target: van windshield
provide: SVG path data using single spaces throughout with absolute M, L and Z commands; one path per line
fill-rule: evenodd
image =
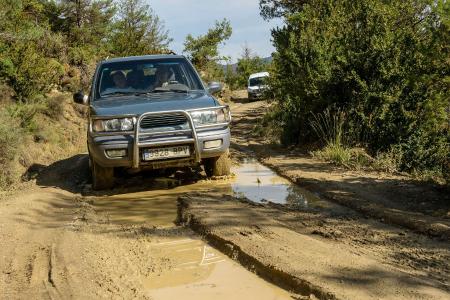
M 98 75 L 96 92 L 98 97 L 104 97 L 131 94 L 173 92 L 186 92 L 194 90 L 203 90 L 203 87 L 198 76 L 193 68 L 185 59 L 179 58 L 168 58 L 166 59 L 152 59 L 134 60 L 106 63 L 101 66 Z
M 251 87 L 265 85 L 267 84 L 267 77 L 258 77 L 254 78 L 251 78 L 249 81 L 249 86 Z

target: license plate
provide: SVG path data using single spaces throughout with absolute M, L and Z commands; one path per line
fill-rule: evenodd
M 170 158 L 189 157 L 190 155 L 190 151 L 189 146 L 176 146 L 172 147 L 159 148 L 151 149 L 144 149 L 143 154 L 143 159 L 144 161 L 148 161 L 164 159 Z

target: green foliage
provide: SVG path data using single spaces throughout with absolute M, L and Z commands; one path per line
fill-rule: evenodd
M 284 143 L 310 142 L 316 138 L 316 133 L 310 125 L 311 114 L 320 113 L 330 107 L 339 108 L 347 114 L 349 135 L 353 137 L 353 144 L 366 146 L 372 153 L 387 152 L 395 146 L 402 152 L 401 168 L 405 170 L 442 169 L 449 160 L 449 106 L 450 36 L 449 25 L 450 5 L 448 1 L 407 0 L 403 1 L 345 0 L 272 1 L 260 1 L 265 8 L 262 12 L 267 17 L 284 16 L 286 26 L 273 30 L 273 37 L 277 52 L 274 57 L 274 72 L 271 84 L 282 113 L 278 121 L 282 123 L 284 130 L 282 139 Z
M 109 56 L 121 56 L 150 54 L 166 52 L 170 41 L 161 21 L 142 0 L 68 0 L 0 0 L 0 80 L 7 82 L 14 89 L 16 99 L 23 102 L 29 101 L 48 92 L 51 88 L 64 85 L 63 89 L 74 91 L 82 88 L 87 89 L 98 61 Z M 67 74 L 73 67 L 77 68 L 77 78 Z
M 246 87 L 247 85 L 249 76 L 252 74 L 260 72 L 265 71 L 267 66 L 261 58 L 257 56 L 252 57 L 244 58 L 238 60 L 237 71 L 237 85 L 240 87 Z
M 339 109 L 335 112 L 328 108 L 322 113 L 313 114 L 312 118 L 310 122 L 312 128 L 318 137 L 323 141 L 325 145 L 347 145 L 347 139 L 346 132 L 344 132 L 344 128 L 346 120 L 346 114 Z
M 3 109 L 0 109 L 0 118 L 1 120 L 0 125 L 0 189 L 4 189 L 15 182 L 18 177 L 18 173 L 15 169 L 15 163 L 17 160 L 17 154 L 19 150 L 23 135 L 22 129 L 17 126 L 18 121 L 14 118 L 10 116 L 10 114 Z
M 80 71 L 81 77 L 77 84 L 69 87 L 73 91 L 83 88 L 87 88 L 97 61 L 109 55 L 110 51 L 110 46 L 111 34 L 114 22 L 113 19 L 116 13 L 116 7 L 113 0 L 62 0 L 60 1 L 44 1 L 45 5 L 45 15 L 51 31 L 55 34 L 60 35 L 64 46 L 60 49 L 59 54 L 60 62 L 77 67 Z
M 34 120 L 35 115 L 40 112 L 44 111 L 47 107 L 45 101 L 45 97 L 44 99 L 42 96 L 37 98 L 31 102 L 23 103 L 19 102 L 9 105 L 5 109 L 12 118 L 17 121 L 15 126 L 23 129 L 27 132 L 35 132 L 37 129 L 37 125 Z
M 225 81 L 231 88 L 233 90 L 245 88 L 247 85 L 249 76 L 254 73 L 265 71 L 269 68 L 269 65 L 261 58 L 253 53 L 251 49 L 246 45 L 245 45 L 241 56 L 238 60 L 235 73 L 231 66 L 228 64 L 225 73 Z
M 53 84 L 58 83 L 63 73 L 63 68 L 57 60 L 43 56 L 32 44 L 24 44 L 13 48 L 14 52 L 10 54 L 10 58 L 13 62 L 14 66 L 8 75 L 9 79 L 9 83 L 14 90 L 18 100 L 24 102 L 34 98 L 41 94 L 49 91 Z
M 236 69 L 236 73 L 231 72 L 227 72 L 225 77 L 228 85 L 233 89 L 245 88 L 247 85 L 248 79 L 250 75 L 258 72 L 267 71 L 268 65 L 263 59 L 253 53 L 251 49 L 246 45 L 245 45 L 242 52 L 242 56 L 238 60 Z
M 164 27 L 158 16 L 154 14 L 153 10 L 141 0 L 121 0 L 119 7 L 119 13 L 118 20 L 115 24 L 111 42 L 111 51 L 114 56 L 125 56 L 151 54 L 155 54 L 168 52 L 168 45 L 172 40 L 168 37 L 168 32 Z
M 45 12 L 50 24 L 52 31 L 61 33 L 66 37 L 71 47 L 95 47 L 99 51 L 103 51 L 107 42 L 106 40 L 112 28 L 112 24 L 111 19 L 114 17 L 116 10 L 113 0 L 62 0 L 60 1 L 45 1 L 46 8 Z
M 231 37 L 232 32 L 232 28 L 230 23 L 226 18 L 221 21 L 216 21 L 215 26 L 209 29 L 205 35 L 201 35 L 195 38 L 190 34 L 187 36 L 184 44 L 184 51 L 187 55 L 187 56 L 200 72 L 203 78 L 207 80 L 216 79 L 219 77 L 223 77 L 223 72 L 219 64 L 220 61 L 226 60 L 229 58 L 220 56 L 219 53 L 218 47 Z
M 348 166 L 349 168 L 352 159 L 352 155 L 351 150 L 339 144 L 329 144 L 322 149 L 313 153 L 315 157 L 319 158 L 320 159 L 325 160 L 340 166 Z
M 17 162 L 17 152 L 22 136 L 33 134 L 41 130 L 42 124 L 38 125 L 35 116 L 39 113 L 44 113 L 55 120 L 63 115 L 62 97 L 46 96 L 48 92 L 54 89 L 75 91 L 81 88 L 88 89 L 97 62 L 109 56 L 150 54 L 160 52 L 166 52 L 170 40 L 160 20 L 142 0 L 0 0 L 0 89 L 5 94 L 0 96 L 0 101 L 9 103 L 0 112 L 0 189 L 12 183 L 19 177 L 13 166 L 19 166 Z M 48 126 L 47 130 L 52 133 L 55 126 Z
M 265 19 L 270 19 L 278 17 L 283 17 L 293 13 L 301 11 L 304 4 L 309 2 L 309 0 L 260 0 L 260 4 L 261 14 Z
M 18 1 L 13 4 L 8 0 L 4 0 L 0 5 L 1 14 L 4 18 L 1 21 L 0 38 L 0 77 L 5 78 L 8 84 L 14 89 L 16 96 L 19 101 L 25 101 L 48 91 L 52 85 L 57 83 L 62 75 L 63 71 L 61 65 L 56 58 L 52 56 L 56 43 L 52 33 L 48 31 L 47 24 L 44 20 L 41 25 L 35 23 L 42 18 L 43 6 L 40 1 Z
M 239 89 L 238 79 L 238 75 L 237 74 L 233 68 L 233 66 L 229 64 L 227 64 L 223 76 L 224 74 L 224 80 L 231 90 L 235 90 Z

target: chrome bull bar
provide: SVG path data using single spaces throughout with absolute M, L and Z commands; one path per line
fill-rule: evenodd
M 139 150 L 143 146 L 154 146 L 155 144 L 151 142 L 140 143 L 140 137 L 149 136 L 160 134 L 164 134 L 168 132 L 140 132 L 140 124 L 143 119 L 149 116 L 156 115 L 160 115 L 181 114 L 185 115 L 188 121 L 192 135 L 192 139 L 172 140 L 170 142 L 171 144 L 186 143 L 194 143 L 195 158 L 195 162 L 200 162 L 201 158 L 200 151 L 199 152 L 200 147 L 198 143 L 198 138 L 197 133 L 194 122 L 191 116 L 187 111 L 178 110 L 176 111 L 148 112 L 140 115 L 136 122 L 134 130 L 133 160 L 133 168 L 139 168 L 140 160 Z M 181 130 L 179 131 L 175 130 L 170 132 L 173 133 L 184 132 L 187 130 Z
M 90 125 L 90 133 L 94 136 L 133 135 L 132 164 L 132 168 L 139 168 L 140 162 L 140 150 L 142 147 L 161 146 L 167 146 L 179 144 L 193 144 L 194 148 L 194 155 L 195 162 L 199 163 L 201 160 L 200 144 L 198 138 L 197 129 L 201 129 L 230 126 L 231 120 L 231 113 L 228 105 L 220 106 L 188 110 L 176 110 L 152 112 L 147 112 L 138 116 L 134 115 L 106 116 L 93 116 L 93 119 L 99 119 L 103 120 L 117 118 L 134 118 L 134 130 L 125 132 L 121 131 L 115 132 L 109 132 L 95 133 L 92 129 L 92 121 Z M 149 116 L 158 115 L 170 115 L 181 114 L 186 117 L 190 129 L 184 129 L 167 131 L 147 132 L 141 130 L 140 125 L 143 119 Z M 228 115 L 228 120 L 223 123 L 219 123 L 200 125 L 195 126 L 191 113 L 212 110 L 218 110 L 220 109 L 227 109 L 225 111 Z M 160 141 L 150 141 L 140 142 L 140 137 L 149 137 L 157 135 L 183 134 L 184 133 L 191 133 L 192 137 L 190 138 L 164 140 Z

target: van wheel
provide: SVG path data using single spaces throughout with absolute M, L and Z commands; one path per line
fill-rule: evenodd
M 113 187 L 114 181 L 114 169 L 111 167 L 102 167 L 91 158 L 90 160 L 91 162 L 92 182 L 92 186 L 94 190 L 98 190 L 109 189 Z
M 205 159 L 204 162 L 204 168 L 206 173 L 208 177 L 217 176 L 223 176 L 230 175 L 231 173 L 230 168 L 231 170 L 231 163 L 229 155 L 229 151 L 227 149 L 227 152 L 218 157 Z

